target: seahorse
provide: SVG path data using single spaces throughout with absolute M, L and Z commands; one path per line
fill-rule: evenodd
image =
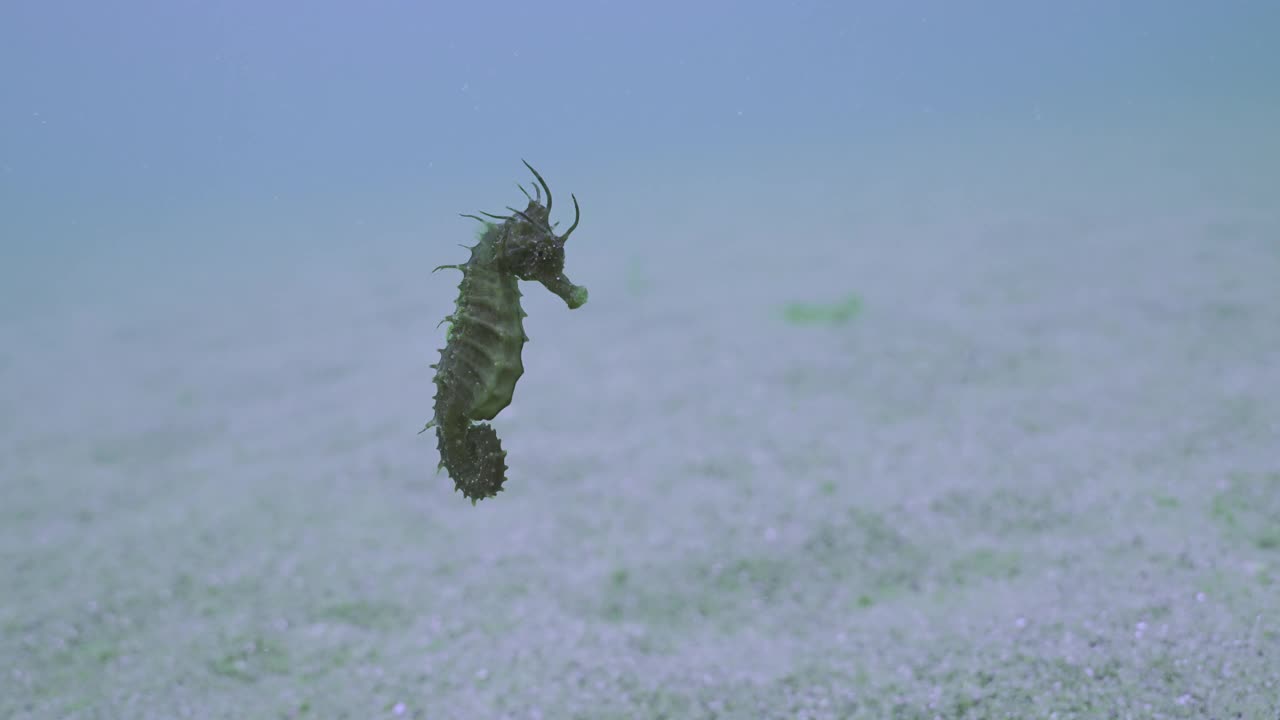
M 517 382 L 523 374 L 522 349 L 529 339 L 524 330 L 519 280 L 539 282 L 574 310 L 587 303 L 587 288 L 573 284 L 564 273 L 565 243 L 579 225 L 580 210 L 576 196 L 571 194 L 575 213 L 572 225 L 561 235 L 554 233 L 558 223 L 551 224 L 552 194 L 544 179 L 528 162 L 521 160 L 537 180 L 532 197 L 522 185 L 517 185 L 529 202 L 523 211 L 508 206 L 509 215 L 460 214 L 483 224 L 477 245 L 467 246 L 471 256 L 464 264 L 442 265 L 432 270 L 457 269 L 463 274 L 454 311 L 440 322 L 447 323 L 445 347 L 441 349 L 439 362 L 430 366 L 435 372 L 434 416 L 419 433 L 435 427 L 440 458 L 437 470 L 446 469 L 460 492 L 475 505 L 478 500 L 496 496 L 506 480 L 506 453 L 494 428 L 488 423 L 511 403 Z

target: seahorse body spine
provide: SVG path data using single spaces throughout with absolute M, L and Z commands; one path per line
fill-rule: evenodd
M 488 224 L 466 265 L 452 266 L 464 273 L 453 313 L 445 319 L 449 324 L 447 345 L 441 349 L 435 380 L 436 388 L 434 420 L 442 466 L 454 480 L 457 489 L 473 502 L 499 493 L 505 480 L 505 452 L 495 431 L 487 422 L 511 403 L 516 384 L 523 374 L 522 349 L 528 339 L 523 327 L 524 312 L 517 277 L 498 268 L 498 241 L 502 227 Z

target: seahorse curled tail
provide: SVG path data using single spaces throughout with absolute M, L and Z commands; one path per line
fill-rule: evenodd
M 493 497 L 503 489 L 507 467 L 505 463 L 506 453 L 495 430 L 490 424 L 462 422 L 451 427 L 447 424 L 435 426 L 441 460 L 439 467 L 445 469 L 454 480 L 456 488 L 474 503 L 479 499 Z

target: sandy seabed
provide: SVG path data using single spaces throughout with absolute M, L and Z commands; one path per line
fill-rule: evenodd
M 570 276 L 591 289 L 591 303 L 572 313 L 537 286 L 525 287 L 530 342 L 514 404 L 495 421 L 511 467 L 508 491 L 473 508 L 438 474 L 434 441 L 414 435 L 430 415 L 430 371 L 456 280 L 425 272 L 464 251 L 421 248 L 405 263 L 312 261 L 287 279 L 171 302 L 105 304 L 105 297 L 9 317 L 0 349 L 0 716 L 8 718 L 996 718 L 1275 718 L 1280 692 L 1280 221 L 1267 214 L 1182 212 L 1147 218 L 1026 216 L 892 222 L 778 248 L 762 244 L 716 256 L 714 238 L 674 265 L 634 251 L 569 253 Z M 787 303 L 838 302 L 852 292 L 862 299 L 859 314 L 805 324 L 788 321 Z

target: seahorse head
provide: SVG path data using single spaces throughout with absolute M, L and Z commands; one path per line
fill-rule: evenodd
M 506 226 L 505 250 L 503 254 L 505 267 L 522 280 L 539 282 L 556 295 L 563 299 L 570 309 L 581 307 L 587 300 L 587 288 L 573 284 L 564 273 L 565 243 L 579 224 L 580 212 L 576 197 L 571 194 L 575 211 L 575 218 L 572 224 L 563 234 L 557 235 L 550 219 L 552 195 L 542 176 L 525 161 L 541 188 L 535 187 L 535 193 L 523 211 L 512 209 L 511 223 Z M 545 205 L 542 197 L 545 192 Z

